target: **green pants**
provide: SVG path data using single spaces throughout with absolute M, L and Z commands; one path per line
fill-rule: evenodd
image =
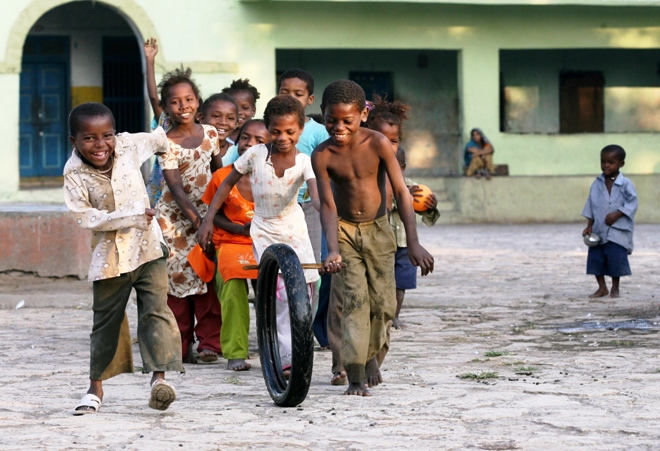
M 248 287 L 246 279 L 231 279 L 225 282 L 223 280 L 219 273 L 216 273 L 215 284 L 216 282 L 216 290 L 220 303 L 223 321 L 220 335 L 220 339 L 223 356 L 226 360 L 246 359 L 248 356 L 248 337 L 250 321 L 248 297 Z
M 381 351 L 387 342 L 387 328 L 396 311 L 396 296 L 394 272 L 394 259 L 396 248 L 395 238 L 386 215 L 370 222 L 358 224 L 339 219 L 338 241 L 340 254 L 347 268 L 333 275 L 332 287 L 340 289 L 343 302 L 341 313 L 341 362 L 351 383 L 363 382 L 365 375 L 365 365 Z
M 144 373 L 159 371 L 173 371 L 184 372 L 182 361 L 179 330 L 173 314 L 167 305 L 168 277 L 165 264 L 166 258 L 162 258 L 143 264 L 133 271 L 116 277 L 93 282 L 93 327 L 90 339 L 90 380 L 105 380 L 122 373 L 134 373 L 131 340 L 125 311 L 132 288 L 137 292 L 138 320 L 137 332 Z

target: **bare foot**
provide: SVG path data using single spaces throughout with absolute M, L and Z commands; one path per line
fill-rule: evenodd
M 363 382 L 360 383 L 350 383 L 347 389 L 344 394 L 347 395 L 364 396 L 362 397 L 372 396 Z
M 287 369 L 283 371 L 284 378 L 288 381 L 290 379 L 290 375 L 291 373 L 290 369 Z
M 218 361 L 218 354 L 210 350 L 206 349 L 199 351 L 199 360 L 206 363 Z
M 227 364 L 227 368 L 228 370 L 239 371 L 246 371 L 250 369 L 251 368 L 251 364 L 247 363 L 244 359 L 229 359 Z
M 605 287 L 600 287 L 598 290 L 588 297 L 591 298 L 597 298 L 607 296 L 609 293 L 608 289 Z
M 331 380 L 331 385 L 346 385 L 347 381 L 347 376 L 345 371 L 343 371 L 339 372 L 333 373 L 333 376 Z
M 366 386 L 370 388 L 379 385 L 382 381 L 382 377 L 378 365 L 376 358 L 375 357 L 365 365 L 365 382 Z
M 197 360 L 194 355 L 193 348 L 193 343 L 191 342 L 188 346 L 187 352 L 187 356 L 183 358 L 183 363 L 194 364 L 198 364 Z
M 392 327 L 396 330 L 400 330 L 404 328 L 404 325 L 398 317 L 397 317 L 392 320 Z
M 610 295 L 610 298 L 619 298 L 619 292 L 618 288 L 612 288 Z

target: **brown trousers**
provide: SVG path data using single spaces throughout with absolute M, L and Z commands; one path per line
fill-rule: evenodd
M 348 222 L 340 219 L 338 237 L 340 254 L 347 268 L 333 275 L 332 279 L 328 317 L 328 337 L 333 356 L 333 373 L 345 370 L 350 382 L 357 383 L 364 381 L 366 363 L 376 356 L 380 366 L 389 348 L 389 326 L 396 310 L 396 295 L 394 279 L 394 257 L 396 249 L 395 239 L 386 215 L 371 222 L 358 224 Z

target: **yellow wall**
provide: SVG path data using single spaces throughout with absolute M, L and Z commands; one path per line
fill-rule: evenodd
M 103 88 L 94 86 L 71 86 L 71 108 L 74 108 L 79 105 L 86 102 L 94 102 L 103 103 Z

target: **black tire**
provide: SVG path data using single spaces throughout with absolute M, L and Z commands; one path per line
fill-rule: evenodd
M 313 338 L 311 309 L 303 270 L 296 254 L 290 246 L 283 244 L 275 244 L 268 247 L 261 257 L 257 285 L 256 301 L 255 305 L 257 334 L 260 358 L 263 374 L 270 396 L 278 406 L 291 407 L 301 404 L 307 395 L 311 381 L 313 365 Z M 292 363 L 289 380 L 285 379 L 281 364 L 277 334 L 275 305 L 278 274 L 280 270 L 285 285 L 289 303 L 292 340 Z

